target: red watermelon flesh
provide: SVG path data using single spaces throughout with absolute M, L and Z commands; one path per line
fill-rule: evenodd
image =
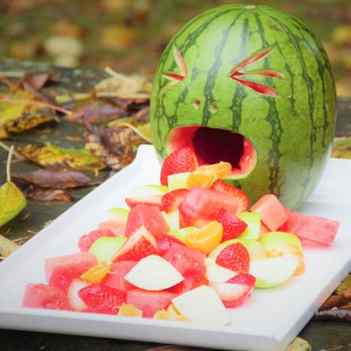
M 166 260 L 172 264 L 184 277 L 189 276 L 193 277 L 195 279 L 200 279 L 205 276 L 206 269 L 205 266 L 205 255 L 198 251 L 187 247 L 181 244 L 173 243 L 167 252 L 163 256 Z
M 142 204 L 140 204 L 133 207 L 130 212 L 128 218 L 126 230 L 126 235 L 129 236 L 142 226 L 144 226 L 150 233 L 156 237 L 168 233 L 169 228 L 160 210 L 157 206 L 153 206 Z
M 110 219 L 110 220 L 103 222 L 99 224 L 99 229 L 109 231 L 116 236 L 119 235 L 124 235 L 126 228 L 126 222 L 125 220 L 115 219 Z
M 107 314 L 117 314 L 119 308 L 126 300 L 126 296 L 125 292 L 100 284 L 94 284 L 88 286 L 84 288 L 79 291 L 79 296 L 82 300 L 87 306 L 86 312 L 102 313 Z
M 143 311 L 143 317 L 152 318 L 158 310 L 167 308 L 170 304 L 172 300 L 176 295 L 176 294 L 166 291 L 161 291 L 155 292 L 138 289 L 132 289 L 127 292 L 127 303 L 135 306 L 139 309 Z
M 51 309 L 62 310 L 70 310 L 68 299 L 65 293 L 61 289 L 44 284 L 28 284 L 26 287 L 22 303 L 22 307 L 37 308 Z
M 69 255 L 50 258 L 45 260 L 45 269 L 47 281 L 48 281 L 50 286 L 56 287 L 61 289 L 66 292 L 73 279 L 81 277 L 79 276 L 92 267 L 97 264 L 96 257 L 90 253 L 86 252 Z
M 132 285 L 127 282 L 124 278 L 127 273 L 134 267 L 137 262 L 135 261 L 118 261 L 114 263 L 113 263 L 111 267 L 111 271 L 110 272 L 104 281 L 104 285 L 123 291 L 125 291 L 133 287 Z
M 211 220 L 216 219 L 220 210 L 223 209 L 235 214 L 238 208 L 238 203 L 236 199 L 228 194 L 210 189 L 198 188 L 192 188 L 186 195 L 179 208 L 181 216 L 182 226 L 189 226 L 196 225 L 199 220 L 203 224 L 201 220 Z
M 295 212 L 290 211 L 288 220 L 280 229 L 280 230 L 293 233 L 297 235 L 301 239 L 303 243 L 315 246 L 319 245 L 324 246 L 328 246 L 332 244 L 337 234 L 339 226 L 339 222 L 332 220 L 316 216 L 310 216 Z
M 287 209 L 283 206 L 276 196 L 272 194 L 268 194 L 263 196 L 252 206 L 251 211 L 259 213 L 261 215 L 261 219 L 265 226 L 267 226 L 271 231 L 275 231 L 283 225 L 287 221 L 289 217 Z
M 89 251 L 90 248 L 93 243 L 99 238 L 103 236 L 115 236 L 114 232 L 109 228 L 104 227 L 102 228 L 99 227 L 99 229 L 90 231 L 88 234 L 83 235 L 80 237 L 78 245 L 80 249 L 80 251 L 85 252 Z

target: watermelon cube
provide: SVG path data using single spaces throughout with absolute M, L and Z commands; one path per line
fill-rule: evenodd
M 283 206 L 276 196 L 272 194 L 268 194 L 263 196 L 252 206 L 251 211 L 259 213 L 261 215 L 261 219 L 265 226 L 267 226 L 271 231 L 275 231 L 285 223 L 289 218 L 287 209 Z
M 70 306 L 66 294 L 61 289 L 44 284 L 28 284 L 26 287 L 22 303 L 22 307 L 37 308 L 51 309 L 62 310 L 70 310 Z
M 337 234 L 340 223 L 334 220 L 324 218 L 316 216 L 310 216 L 306 215 L 296 212 L 289 212 L 289 217 L 287 221 L 279 230 L 290 232 L 297 235 L 301 240 L 304 245 L 309 247 L 314 246 L 327 246 L 331 245 L 335 238 Z
M 56 287 L 66 291 L 74 278 L 79 278 L 81 274 L 97 264 L 96 258 L 93 254 L 86 252 L 82 252 L 75 254 L 55 257 L 46 259 L 45 264 L 45 271 L 47 280 L 50 286 Z

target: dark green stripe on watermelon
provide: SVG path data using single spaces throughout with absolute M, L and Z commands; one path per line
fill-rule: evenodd
M 155 78 L 151 106 L 151 120 L 155 147 L 164 157 L 168 151 L 167 145 L 169 133 L 173 128 L 192 125 L 206 125 L 212 128 L 221 128 L 241 133 L 250 139 L 256 148 L 258 155 L 256 168 L 248 177 L 237 182 L 254 199 L 271 190 L 278 195 L 287 206 L 296 207 L 309 195 L 318 181 L 325 164 L 332 140 L 335 121 L 335 87 L 329 62 L 320 44 L 302 23 L 289 15 L 265 6 L 234 6 L 228 5 L 210 11 L 197 17 L 184 27 L 172 40 L 161 58 L 159 70 Z M 245 67 L 243 71 L 269 70 L 283 74 L 283 79 L 253 75 L 240 77 L 276 90 L 277 97 L 261 94 L 251 87 L 231 77 L 232 67 L 262 49 L 271 48 L 270 53 L 262 60 Z M 161 75 L 166 72 L 179 73 L 173 54 L 174 46 L 181 51 L 188 69 L 188 77 L 173 85 Z

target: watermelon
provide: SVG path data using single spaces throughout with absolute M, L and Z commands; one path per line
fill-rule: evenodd
M 46 259 L 45 264 L 45 271 L 47 280 L 50 286 L 59 288 L 66 291 L 74 278 L 79 278 L 81 274 L 97 264 L 95 256 L 90 253 L 83 252 L 80 253 L 69 255 L 54 257 Z
M 337 234 L 340 223 L 336 221 L 316 216 L 310 216 L 295 212 L 290 211 L 288 220 L 280 229 L 280 230 L 292 233 L 296 235 L 300 238 L 303 245 L 308 247 L 321 246 L 328 246 L 332 244 Z
M 233 170 L 232 181 L 246 192 L 253 202 L 266 193 L 275 193 L 286 207 L 296 208 L 308 197 L 319 180 L 329 154 L 335 127 L 335 85 L 328 57 L 320 42 L 302 21 L 285 13 L 267 6 L 225 5 L 210 10 L 194 18 L 181 29 L 170 42 L 162 55 L 153 86 L 150 117 L 154 144 L 161 157 L 165 157 L 178 148 L 191 147 L 194 151 L 199 164 L 212 164 L 221 161 L 230 162 Z
M 132 287 L 132 285 L 127 282 L 124 278 L 125 275 L 134 267 L 137 262 L 135 261 L 118 261 L 114 263 L 113 263 L 111 267 L 111 270 L 107 277 L 104 281 L 104 285 L 123 291 L 126 291 L 127 289 Z
M 22 303 L 22 307 L 37 308 L 51 309 L 64 310 L 70 310 L 69 302 L 66 295 L 64 291 L 56 287 L 54 287 L 44 284 L 28 284 L 26 287 Z

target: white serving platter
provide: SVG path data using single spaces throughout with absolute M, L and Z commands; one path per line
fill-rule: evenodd
M 303 212 L 335 219 L 341 221 L 341 228 L 332 249 L 306 251 L 306 273 L 284 287 L 270 290 L 255 291 L 253 297 L 246 305 L 231 312 L 232 325 L 224 327 L 196 325 L 188 322 L 173 322 L 82 313 L 21 308 L 21 301 L 25 285 L 30 282 L 35 283 L 44 282 L 44 258 L 72 253 L 77 251 L 78 238 L 107 217 L 107 212 L 111 207 L 124 206 L 123 198 L 134 188 L 143 184 L 158 183 L 160 164 L 152 146 L 141 146 L 133 163 L 105 182 L 59 217 L 13 254 L 0 265 L 0 328 L 50 332 L 179 344 L 233 350 L 277 351 L 284 350 L 310 319 L 313 314 L 351 269 L 351 189 L 350 185 L 351 161 L 331 159 L 318 188 L 302 208 Z

